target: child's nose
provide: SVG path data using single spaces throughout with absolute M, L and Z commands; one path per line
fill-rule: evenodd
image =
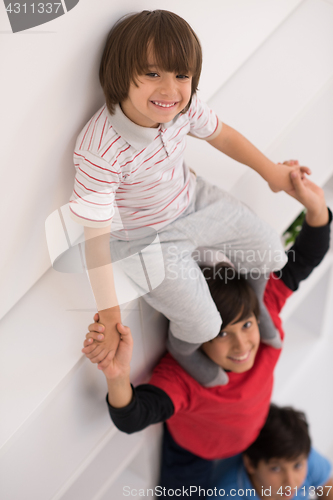
M 286 471 L 283 479 L 284 487 L 288 486 L 293 490 L 294 487 L 297 486 L 297 481 L 296 481 L 293 473 L 292 472 L 288 472 Z
M 238 335 L 234 335 L 234 341 L 233 345 L 234 349 L 239 351 L 239 352 L 243 351 L 246 347 L 246 340 L 243 335 L 239 334 Z
M 172 96 L 172 95 L 176 93 L 176 84 L 174 75 L 171 74 L 164 77 L 161 82 L 160 90 L 161 94 L 168 95 Z

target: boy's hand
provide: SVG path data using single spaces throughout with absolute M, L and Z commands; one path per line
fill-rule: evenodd
M 306 217 L 306 221 L 310 226 L 315 227 L 323 226 L 327 224 L 329 220 L 329 216 L 324 195 L 324 191 L 318 186 L 312 182 L 307 177 L 302 178 L 299 172 L 295 171 L 290 172 L 290 177 L 293 187 L 293 188 L 288 194 L 296 199 L 301 203 L 302 203 L 307 210 Z
M 99 316 L 98 312 L 95 316 L 99 319 L 100 315 L 103 322 L 103 335 L 99 338 L 95 335 L 95 340 L 92 342 L 94 349 L 92 354 L 92 349 L 88 356 L 91 360 L 94 359 L 93 363 L 99 363 L 108 356 L 110 360 L 115 354 L 119 344 L 120 337 L 116 325 L 121 322 L 121 317 L 119 312 L 119 308 L 111 308 L 108 310 L 102 311 Z M 95 331 L 98 331 L 98 324 L 96 324 Z M 85 354 L 88 354 L 84 351 Z
M 303 179 L 305 174 L 311 175 L 311 170 L 307 167 L 299 165 L 297 160 L 289 160 L 282 164 L 278 163 L 277 168 L 270 172 L 270 179 L 268 183 L 270 188 L 274 192 L 278 192 L 282 190 L 289 194 L 294 188 L 292 183 L 290 177 L 291 172 L 298 172 Z
M 82 351 L 93 363 L 98 363 L 98 368 L 102 370 L 108 380 L 119 378 L 129 377 L 130 369 L 130 363 L 132 355 L 133 341 L 130 329 L 120 323 L 117 323 L 117 332 L 120 338 L 119 344 L 115 354 L 110 352 L 100 361 L 100 355 L 95 352 L 98 345 L 96 341 L 103 341 L 105 326 L 98 322 L 99 316 L 97 312 L 94 317 L 95 323 L 89 325 L 89 332 L 86 337 Z

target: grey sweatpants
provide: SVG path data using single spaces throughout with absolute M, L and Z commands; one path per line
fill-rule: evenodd
M 214 338 L 221 329 L 222 319 L 211 297 L 207 284 L 196 259 L 196 248 L 201 247 L 209 247 L 219 250 L 228 257 L 238 271 L 244 273 L 264 274 L 268 277 L 270 272 L 281 269 L 285 264 L 287 259 L 278 235 L 270 226 L 259 218 L 247 207 L 228 193 L 198 177 L 196 183 L 196 190 L 188 208 L 179 218 L 159 231 L 159 244 L 163 254 L 165 277 L 162 283 L 154 289 L 144 295 L 144 299 L 154 308 L 163 313 L 170 321 L 170 331 L 175 338 L 189 343 L 200 344 Z M 152 245 L 145 248 L 145 260 L 148 264 L 150 277 L 161 272 L 161 260 L 153 260 L 156 253 Z M 138 269 L 137 265 L 130 266 L 130 259 L 127 259 L 124 271 L 140 288 L 142 277 L 142 269 Z M 151 248 L 151 258 L 149 261 L 149 248 Z

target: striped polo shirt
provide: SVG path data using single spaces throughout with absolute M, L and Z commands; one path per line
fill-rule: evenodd
M 134 123 L 125 116 L 118 104 L 115 113 L 111 116 L 105 104 L 89 121 L 78 136 L 74 154 L 74 161 L 76 172 L 74 189 L 70 202 L 71 217 L 77 222 L 85 226 L 96 227 L 106 227 L 112 222 L 111 232 L 140 228 L 150 226 L 158 230 L 176 219 L 187 207 L 195 188 L 195 177 L 184 163 L 183 157 L 187 134 L 203 139 L 212 139 L 218 135 L 222 126 L 214 112 L 194 94 L 190 108 L 185 114 L 179 114 L 171 121 L 156 128 L 143 127 Z

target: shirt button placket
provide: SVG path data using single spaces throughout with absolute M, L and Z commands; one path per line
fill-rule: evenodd
M 163 136 L 163 132 L 161 128 L 160 129 L 160 134 L 161 140 L 163 144 L 165 151 L 168 157 L 169 157 L 169 153 L 168 148 L 170 144 L 170 142 L 169 141 L 165 141 Z

